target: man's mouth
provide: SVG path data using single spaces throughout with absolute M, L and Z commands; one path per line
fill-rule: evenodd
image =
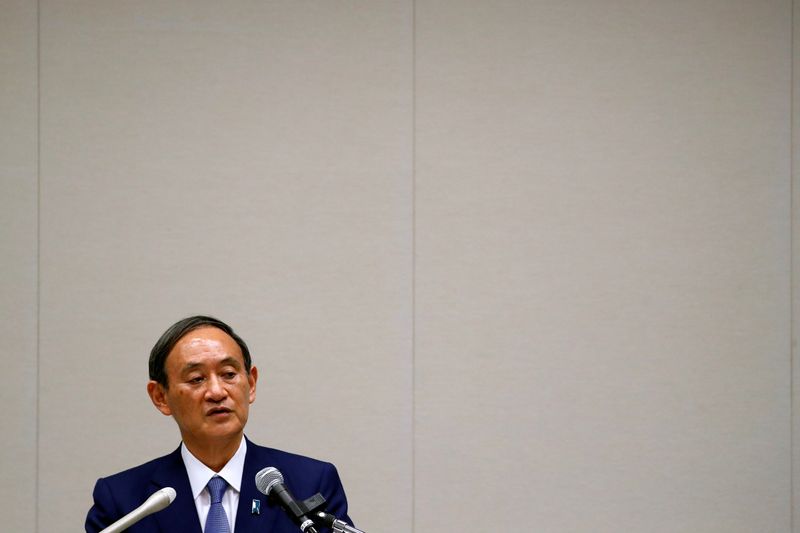
M 208 410 L 206 414 L 208 416 L 223 415 L 232 412 L 232 410 L 225 407 L 215 407 L 213 408 Z

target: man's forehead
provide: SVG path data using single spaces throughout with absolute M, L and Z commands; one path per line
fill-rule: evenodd
M 200 367 L 227 366 L 242 367 L 242 361 L 240 357 L 228 356 L 218 356 L 216 357 L 197 359 L 188 359 L 180 362 L 179 364 L 183 365 L 183 369 L 188 370 Z
M 182 345 L 189 345 L 207 343 L 212 343 L 229 344 L 234 346 L 238 349 L 238 345 L 233 338 L 221 329 L 211 326 L 204 326 L 192 330 L 183 335 L 175 344 L 175 347 Z
M 232 356 L 243 362 L 243 356 L 241 348 L 232 337 L 220 329 L 213 327 L 201 327 L 187 333 L 179 339 L 170 351 L 168 356 L 168 360 L 182 359 L 195 355 L 199 355 L 204 353 L 221 355 L 226 354 Z
M 180 345 L 183 347 L 191 348 L 203 346 L 215 347 L 225 345 L 224 341 L 218 338 L 210 338 L 202 336 L 191 336 L 191 334 L 187 334 L 176 343 L 176 347 Z

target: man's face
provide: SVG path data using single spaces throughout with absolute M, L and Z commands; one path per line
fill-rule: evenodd
M 241 349 L 229 335 L 214 327 L 202 327 L 188 333 L 177 342 L 167 357 L 165 366 L 168 388 L 164 387 L 153 381 L 148 384 L 148 391 L 155 406 L 164 414 L 173 416 L 187 445 L 201 447 L 224 441 L 241 435 L 248 418 L 249 406 L 255 399 L 256 391 L 257 370 L 253 366 L 249 374 L 245 370 Z

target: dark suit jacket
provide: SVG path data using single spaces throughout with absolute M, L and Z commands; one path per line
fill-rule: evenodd
M 179 448 L 172 453 L 136 467 L 97 481 L 93 492 L 94 504 L 88 513 L 84 529 L 89 533 L 98 532 L 138 507 L 154 492 L 164 487 L 173 487 L 177 493 L 176 499 L 168 507 L 145 518 L 127 530 L 133 533 L 202 533 L 188 477 Z M 326 498 L 328 512 L 349 523 L 345 493 L 334 465 L 306 457 L 256 445 L 248 440 L 234 533 L 299 533 L 299 529 L 286 513 L 257 490 L 254 479 L 257 472 L 268 466 L 276 467 L 284 476 L 286 486 L 299 501 L 319 492 Z M 260 514 L 252 514 L 251 509 L 254 498 L 260 500 Z M 320 533 L 330 530 L 319 528 Z

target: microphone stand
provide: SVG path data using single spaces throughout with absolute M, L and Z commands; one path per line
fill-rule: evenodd
M 341 520 L 339 520 L 333 515 L 322 512 L 318 512 L 312 515 L 311 519 L 317 523 L 317 520 L 323 524 L 331 528 L 336 533 L 366 533 L 354 527 Z
M 317 526 L 331 528 L 336 533 L 366 533 L 354 527 L 339 519 L 335 516 L 324 511 L 326 500 L 319 492 L 313 496 L 299 503 L 294 511 L 298 517 L 305 515 L 313 521 Z

